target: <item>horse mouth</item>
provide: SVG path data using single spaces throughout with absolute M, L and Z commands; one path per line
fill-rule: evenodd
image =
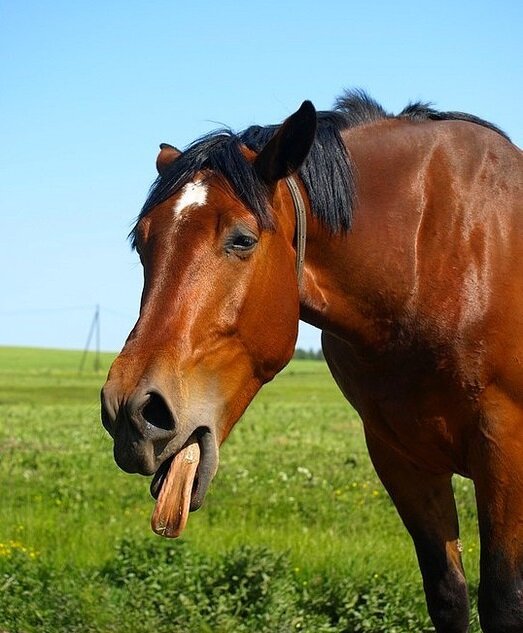
M 151 527 L 155 533 L 168 538 L 177 538 L 186 526 L 189 512 L 199 509 L 202 504 L 209 485 L 217 469 L 218 453 L 217 447 L 212 434 L 209 429 L 202 427 L 194 432 L 180 450 L 166 459 L 160 466 L 153 477 L 150 487 L 151 494 L 156 501 L 155 507 L 151 520 Z

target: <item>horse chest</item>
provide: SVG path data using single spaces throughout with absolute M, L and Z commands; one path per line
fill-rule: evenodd
M 334 378 L 345 396 L 358 412 L 363 422 L 366 432 L 375 435 L 420 467 L 436 472 L 455 472 L 466 475 L 468 471 L 467 462 L 467 434 L 476 422 L 478 413 L 472 395 L 464 390 L 451 371 L 441 370 L 437 373 L 433 367 L 414 362 L 406 356 L 400 356 L 372 361 L 360 359 L 347 347 L 340 346 L 339 338 L 335 346 L 329 346 L 328 337 L 324 337 L 324 347 L 327 360 Z

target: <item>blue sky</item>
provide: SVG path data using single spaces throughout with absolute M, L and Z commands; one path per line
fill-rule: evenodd
M 344 87 L 363 87 L 388 110 L 398 111 L 410 100 L 431 100 L 438 108 L 468 111 L 499 124 L 521 146 L 523 142 L 523 37 L 523 3 L 519 0 L 432 3 L 324 1 L 209 2 L 99 1 L 82 2 L 5 0 L 0 5 L 0 204 L 2 292 L 0 302 L 0 344 L 83 348 L 96 303 L 101 305 L 102 348 L 119 350 L 136 317 L 141 287 L 141 269 L 125 238 L 155 175 L 154 163 L 160 141 L 183 147 L 201 134 L 224 123 L 238 130 L 254 123 L 277 123 L 297 108 L 303 99 L 311 99 L 318 108 L 327 110 Z M 303 327 L 298 343 L 303 347 L 318 347 L 318 332 Z

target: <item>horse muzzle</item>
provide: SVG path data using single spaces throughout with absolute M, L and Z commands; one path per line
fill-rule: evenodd
M 114 455 L 116 463 L 126 472 L 147 475 L 153 474 L 166 457 L 165 453 L 167 448 L 176 443 L 180 429 L 170 405 L 160 390 L 151 385 L 143 385 L 128 396 L 121 396 L 115 386 L 109 381 L 101 391 L 101 415 L 102 423 L 114 440 Z
M 177 487 L 184 485 L 187 510 L 195 511 L 201 506 L 209 485 L 218 469 L 219 453 L 215 430 L 209 425 L 179 424 L 168 400 L 157 386 L 143 384 L 127 397 L 122 397 L 114 383 L 110 379 L 101 391 L 101 413 L 102 423 L 114 440 L 114 457 L 118 466 L 126 472 L 153 476 L 150 489 L 151 494 L 157 501 L 157 506 L 161 506 L 161 521 L 168 525 L 172 522 L 170 518 L 165 519 L 165 504 L 181 508 L 176 514 L 183 514 L 183 500 L 178 498 Z M 196 461 L 191 473 L 187 474 L 183 458 L 191 446 L 195 447 Z M 177 526 L 165 528 L 164 536 L 178 535 L 181 529 Z

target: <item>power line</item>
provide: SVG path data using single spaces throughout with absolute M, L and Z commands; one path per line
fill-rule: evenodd
M 104 314 L 107 313 L 121 318 L 130 319 L 136 319 L 136 315 L 132 315 L 129 313 L 124 312 L 110 308 L 109 308 L 104 305 L 100 307 L 103 308 Z
M 56 308 L 31 308 L 27 309 L 5 310 L 0 311 L 0 315 L 5 316 L 15 316 L 35 314 L 45 313 L 77 311 L 81 311 L 92 310 L 92 305 L 87 306 L 76 306 Z
M 9 310 L 0 310 L 0 316 L 19 316 L 49 313 L 58 313 L 76 311 L 92 311 L 92 304 L 84 306 L 78 306 L 46 308 L 33 308 Z M 104 313 L 119 317 L 119 318 L 130 319 L 136 318 L 136 315 L 132 315 L 124 312 L 103 306 L 99 306 L 99 308 L 104 310 Z

